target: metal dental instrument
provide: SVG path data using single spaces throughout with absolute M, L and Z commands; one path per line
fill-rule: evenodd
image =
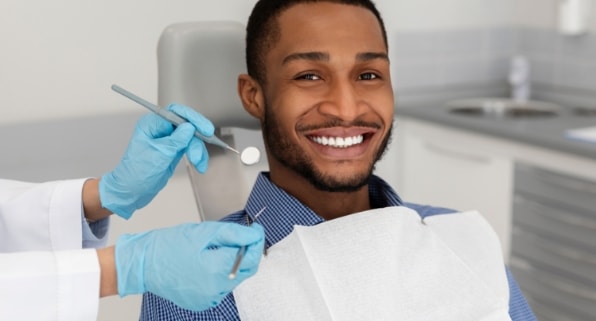
M 187 122 L 187 120 L 174 113 L 163 107 L 160 107 L 147 101 L 124 89 L 116 85 L 112 85 L 111 88 L 115 91 L 145 107 L 160 116 L 174 125 L 177 126 L 181 125 L 183 123 Z M 227 144 L 215 135 L 208 137 L 202 134 L 195 130 L 194 136 L 198 138 L 207 143 L 213 144 L 232 151 L 238 154 L 240 154 L 238 151 Z
M 238 252 L 231 271 L 228 277 L 231 280 L 235 279 L 236 276 L 242 259 L 246 253 L 247 249 L 247 246 L 241 246 Z M 259 215 L 265 211 L 266 207 L 264 207 L 258 212 L 257 212 L 252 220 L 252 222 L 249 222 L 249 226 L 257 219 Z
M 250 146 L 251 147 L 247 147 L 242 151 L 241 156 L 241 161 L 243 164 L 248 166 L 256 164 L 260 161 L 260 152 L 258 148 Z

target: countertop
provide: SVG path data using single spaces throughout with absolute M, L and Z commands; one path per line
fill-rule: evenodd
M 529 118 L 501 118 L 471 115 L 466 115 L 450 113 L 446 102 L 429 102 L 412 105 L 397 105 L 396 110 L 396 123 L 399 127 L 399 117 L 403 116 L 435 123 L 459 129 L 467 130 L 519 142 L 590 158 L 596 160 L 596 143 L 581 141 L 565 137 L 565 130 L 596 126 L 596 112 L 589 115 L 579 114 L 573 107 L 561 106 L 557 116 L 553 116 Z

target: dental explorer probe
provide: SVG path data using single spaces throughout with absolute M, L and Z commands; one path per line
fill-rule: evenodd
M 169 122 L 176 126 L 178 126 L 188 121 L 187 120 L 174 113 L 163 107 L 160 107 L 147 101 L 124 89 L 115 84 L 111 86 L 112 90 L 113 90 L 130 99 L 145 107 Z M 238 154 L 240 154 L 238 151 L 227 144 L 215 135 L 208 137 L 195 130 L 194 136 L 198 138 L 207 143 L 213 144 L 232 151 Z
M 237 275 L 241 261 L 244 256 L 245 255 L 247 250 L 247 246 L 241 246 L 238 252 L 236 257 L 231 271 L 228 277 L 231 280 L 235 279 Z M 265 211 L 266 207 L 263 207 L 260 211 L 255 214 L 253 219 L 249 222 L 249 226 L 257 219 L 259 215 L 260 215 Z

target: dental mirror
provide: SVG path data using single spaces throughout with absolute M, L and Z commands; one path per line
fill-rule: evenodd
M 248 166 L 256 164 L 260 161 L 260 150 L 255 147 L 251 146 L 243 149 L 240 156 L 241 161 L 244 165 Z

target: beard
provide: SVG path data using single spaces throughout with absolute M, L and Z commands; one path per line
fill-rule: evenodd
M 367 184 L 374 170 L 376 163 L 380 160 L 387 149 L 390 141 L 392 129 L 392 124 L 383 140 L 366 170 L 343 177 L 335 177 L 331 175 L 327 175 L 319 170 L 314 164 L 313 160 L 304 153 L 300 146 L 294 143 L 285 135 L 281 131 L 275 114 L 268 105 L 265 105 L 265 115 L 263 121 L 263 135 L 265 143 L 269 150 L 271 156 L 284 166 L 290 169 L 307 180 L 318 190 L 329 192 L 354 192 L 360 189 Z M 327 127 L 336 126 L 338 122 L 332 122 L 319 127 Z M 354 123 L 355 126 L 362 125 L 371 127 L 371 124 L 361 123 Z

